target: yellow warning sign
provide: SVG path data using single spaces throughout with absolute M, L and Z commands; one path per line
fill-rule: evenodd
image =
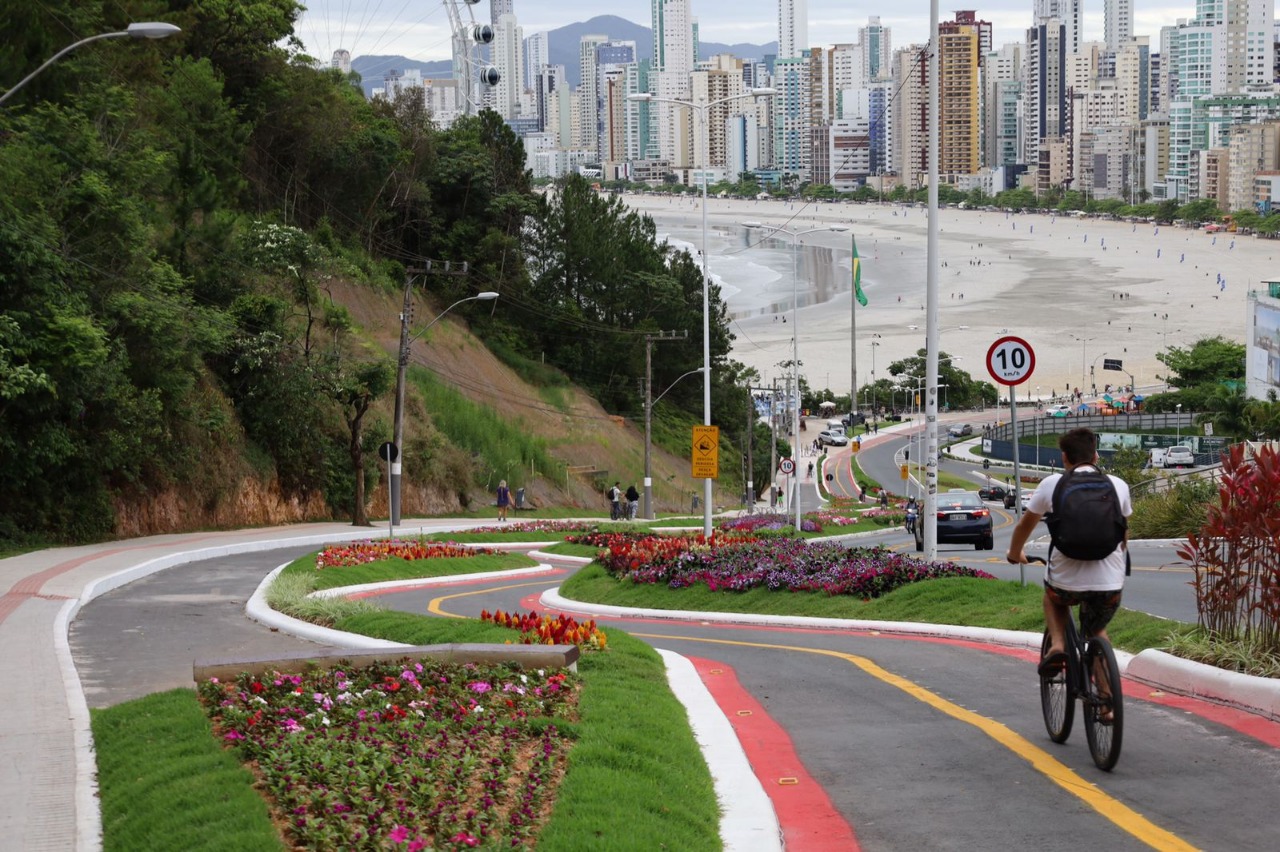
M 908 465 L 903 463 L 900 467 L 900 475 L 901 479 L 905 481 L 909 478 Z
M 694 426 L 692 430 L 691 471 L 692 478 L 707 478 L 714 479 L 718 478 L 718 426 Z

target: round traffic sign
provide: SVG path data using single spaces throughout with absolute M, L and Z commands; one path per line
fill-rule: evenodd
M 779 462 L 779 471 L 787 476 L 795 472 L 796 466 L 794 461 L 790 458 L 782 458 Z
M 398 456 L 398 448 L 393 442 L 384 442 L 379 448 L 379 457 L 386 462 L 395 462 Z
M 1035 365 L 1035 358 L 1033 350 L 1025 340 L 1014 336 L 1006 336 L 996 340 L 988 350 L 986 362 L 989 373 L 996 382 L 1009 386 L 1021 384 L 1031 376 Z

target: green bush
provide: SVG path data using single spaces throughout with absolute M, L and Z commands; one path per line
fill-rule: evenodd
M 1193 532 L 1198 532 L 1207 519 L 1207 509 L 1217 492 L 1214 484 L 1207 479 L 1179 483 L 1167 491 L 1138 498 L 1134 503 L 1134 511 L 1129 520 L 1130 538 L 1182 538 Z

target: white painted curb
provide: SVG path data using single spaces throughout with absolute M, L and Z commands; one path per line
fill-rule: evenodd
M 657 649 L 666 664 L 669 686 L 688 712 L 689 723 L 710 770 L 721 810 L 720 833 L 726 852 L 779 852 L 783 849 L 780 826 L 772 803 L 755 774 L 731 724 L 687 658 L 675 652 Z
M 1158 650 L 1150 649 L 1135 655 L 1125 670 L 1129 677 L 1159 688 L 1210 700 L 1256 713 L 1274 721 L 1280 721 L 1280 680 L 1236 673 L 1177 657 Z
M 469 573 L 465 574 L 383 581 L 319 590 L 309 593 L 308 597 L 319 598 L 343 597 L 366 592 L 401 588 L 405 589 L 466 582 L 479 579 L 491 579 L 497 577 L 519 577 L 559 571 L 552 565 L 541 564 L 536 566 L 498 571 Z M 259 589 L 264 590 L 268 586 L 260 585 Z M 268 576 L 275 577 L 275 572 Z

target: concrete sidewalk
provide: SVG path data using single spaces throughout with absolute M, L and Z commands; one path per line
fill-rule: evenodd
M 81 606 L 105 592 L 173 565 L 229 554 L 274 549 L 284 545 L 318 546 L 326 542 L 386 536 L 386 526 L 356 528 L 345 523 L 321 523 L 231 531 L 177 534 L 34 552 L 0 560 L 0 680 L 4 685 L 4 706 L 0 721 L 0 847 L 17 850 L 96 850 L 102 846 L 88 710 L 68 644 L 68 628 Z M 396 530 L 406 534 L 472 525 L 465 521 L 407 521 Z

